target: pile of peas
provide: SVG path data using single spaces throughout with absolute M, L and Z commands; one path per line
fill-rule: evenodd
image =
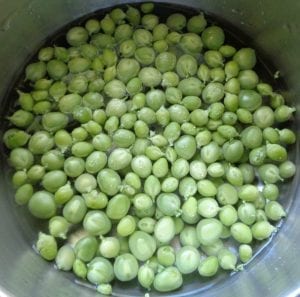
M 276 229 L 274 224 L 287 214 L 278 201 L 279 193 L 278 183 L 291 178 L 295 173 L 295 164 L 288 159 L 287 148 L 296 142 L 295 133 L 283 123 L 290 122 L 295 109 L 287 105 L 282 95 L 274 91 L 271 85 L 262 81 L 254 69 L 256 62 L 255 50 L 248 48 L 237 48 L 225 43 L 224 31 L 218 26 L 208 24 L 202 13 L 188 19 L 181 13 L 170 14 L 164 24 L 153 12 L 154 4 L 145 2 L 139 9 L 129 6 L 125 10 L 114 8 L 101 19 L 89 19 L 84 25 L 71 28 L 65 36 L 69 47 L 51 46 L 40 49 L 37 56 L 38 61 L 28 65 L 25 70 L 26 81 L 31 91 L 20 92 L 15 110 L 8 118 L 10 125 L 2 138 L 9 151 L 9 162 L 14 171 L 12 182 L 16 189 L 15 200 L 18 205 L 27 205 L 30 213 L 38 219 L 49 220 L 48 231 L 39 233 L 36 249 L 44 259 L 55 262 L 58 269 L 72 272 L 79 278 L 89 280 L 101 294 L 111 294 L 113 279 L 125 282 L 136 278 L 142 287 L 163 292 L 175 290 L 182 286 L 183 274 L 198 273 L 202 277 L 212 277 L 220 270 L 236 270 L 251 259 L 253 244 L 269 238 Z M 72 232 L 84 230 L 71 242 Z

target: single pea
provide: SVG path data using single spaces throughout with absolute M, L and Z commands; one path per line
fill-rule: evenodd
M 172 291 L 177 289 L 182 286 L 183 281 L 182 276 L 178 269 L 175 267 L 171 266 L 166 268 L 155 276 L 154 283 L 154 287 L 157 291 L 161 292 L 165 292 Z
M 248 262 L 252 257 L 253 252 L 252 251 L 252 247 L 250 245 L 246 244 L 241 244 L 239 247 L 239 256 L 240 260 L 244 263 Z
M 112 293 L 112 288 L 111 284 L 101 284 L 97 285 L 97 292 L 101 293 L 99 294 L 107 295 L 111 295 Z
M 211 142 L 203 146 L 200 152 L 201 156 L 201 158 L 206 164 L 210 164 L 216 162 L 219 158 L 221 151 L 220 147 L 215 142 Z
M 216 219 L 214 218 L 207 218 L 205 219 L 201 219 L 197 225 L 197 234 L 199 242 L 204 245 L 210 245 L 214 243 L 215 241 L 219 239 L 222 232 L 222 223 Z
M 119 253 L 120 249 L 120 244 L 118 238 L 114 237 L 102 237 L 101 240 L 99 247 L 99 251 L 102 256 L 108 259 L 116 257 Z
M 166 23 L 169 28 L 174 31 L 181 31 L 186 25 L 186 17 L 182 14 L 178 13 L 174 13 L 169 16 L 168 17 Z
M 218 202 L 222 205 L 233 205 L 237 203 L 238 199 L 238 194 L 236 189 L 232 185 L 228 183 L 225 183 L 218 187 L 217 192 L 217 198 Z
M 11 180 L 14 187 L 19 187 L 23 185 L 27 182 L 27 174 L 26 172 L 22 170 L 17 170 L 19 171 L 14 171 L 16 172 L 12 175 L 12 179 Z
M 204 218 L 211 218 L 215 217 L 218 213 L 220 209 L 217 202 L 214 198 L 202 198 L 198 200 L 198 202 L 197 209 L 199 214 Z
M 7 148 L 11 149 L 23 146 L 27 143 L 30 137 L 30 135 L 24 131 L 17 129 L 14 128 L 6 130 L 3 136 L 3 140 Z
M 155 111 L 150 108 L 146 107 L 144 107 L 138 111 L 137 114 L 138 119 L 144 122 L 148 125 L 154 124 L 156 121 Z
M 265 208 L 265 213 L 268 219 L 269 219 L 273 221 L 277 221 L 286 216 L 286 213 L 282 206 L 276 201 L 270 201 L 266 203 Z
M 36 243 L 36 246 L 37 250 L 41 256 L 43 258 L 48 261 L 50 261 L 54 260 L 57 254 L 57 249 L 58 251 L 57 244 L 57 243 L 54 237 L 50 235 L 44 234 L 46 233 L 39 232 L 38 239 Z
M 175 264 L 179 271 L 183 274 L 189 274 L 193 272 L 198 268 L 200 261 L 200 254 L 198 250 L 194 247 L 190 246 L 185 246 L 181 248 L 176 252 L 176 260 Z
M 61 80 L 68 72 L 68 66 L 63 62 L 59 60 L 55 59 L 51 60 L 47 63 L 47 72 L 50 78 L 51 78 L 58 81 L 59 80 Z
M 238 191 L 238 195 L 241 200 L 248 202 L 253 202 L 258 198 L 259 194 L 258 188 L 255 186 L 250 184 L 246 184 L 242 186 L 241 186 L 239 190 Z
M 176 61 L 177 59 L 175 54 L 167 51 L 165 52 L 163 52 L 157 55 L 155 59 L 155 67 L 162 73 L 167 73 L 174 70 L 174 69 L 176 65 Z
M 144 178 L 148 177 L 151 173 L 152 168 L 152 164 L 151 160 L 147 157 L 143 155 L 141 155 L 133 158 L 131 162 L 131 167 L 133 171 L 141 177 Z
M 69 271 L 72 269 L 74 261 L 75 261 L 75 254 L 73 248 L 69 245 L 63 245 L 58 251 L 55 260 L 56 265 L 59 270 L 68 271 Z
M 255 222 L 256 218 L 256 215 L 257 211 L 254 205 L 254 204 L 246 202 L 247 203 L 242 203 L 238 208 L 238 217 L 240 220 L 242 222 L 247 225 L 251 225 Z
M 224 226 L 230 226 L 234 224 L 237 220 L 238 219 L 238 215 L 236 210 L 233 206 L 228 204 L 219 209 L 219 219 Z
M 86 213 L 87 209 L 84 199 L 80 196 L 79 195 L 75 195 L 65 204 L 62 211 L 63 215 L 67 220 L 69 222 L 73 224 L 77 224 L 81 222 L 83 219 Z
M 276 229 L 275 227 L 271 225 L 268 221 L 258 221 L 260 222 L 256 222 L 251 228 L 253 237 L 254 238 L 258 240 L 263 240 L 269 238 L 271 235 Z
M 286 179 L 290 178 L 294 176 L 296 172 L 296 167 L 293 161 L 288 160 L 283 162 L 279 165 L 279 173 L 281 177 L 281 178 Z
M 184 246 L 194 246 L 192 247 L 198 248 L 200 247 L 200 243 L 198 239 L 196 228 L 192 226 L 188 225 L 186 225 L 180 233 L 179 237 L 181 245 Z
M 190 77 L 181 80 L 178 85 L 179 90 L 181 91 L 184 96 L 200 96 L 201 92 L 202 94 L 203 85 L 202 81 L 195 77 Z
M 296 139 L 296 135 L 295 134 L 291 129 L 285 128 L 278 131 L 279 135 L 280 142 L 284 144 L 291 144 L 295 143 Z
M 54 145 L 54 140 L 52 136 L 51 136 L 49 132 L 41 130 L 34 133 L 31 137 L 28 144 L 28 149 L 34 154 L 43 154 L 52 149 Z
M 136 228 L 136 222 L 133 216 L 129 215 L 126 215 L 120 220 L 117 226 L 117 232 L 119 235 L 124 237 L 127 236 L 131 235 L 135 230 Z
M 275 121 L 280 123 L 285 122 L 291 119 L 291 118 L 293 114 L 296 110 L 294 107 L 290 107 L 286 105 L 282 105 L 278 107 L 277 107 L 274 112 Z
M 55 215 L 57 208 L 53 198 L 52 194 L 46 191 L 36 191 L 31 197 L 29 201 L 28 206 L 30 213 L 34 216 L 41 219 L 48 219 Z
M 237 262 L 237 258 L 235 254 L 228 249 L 226 248 L 224 248 L 220 250 L 217 257 L 218 257 L 219 264 L 222 269 L 227 270 L 234 270 Z
M 144 192 L 148 195 L 153 199 L 161 192 L 161 185 L 159 179 L 155 175 L 151 175 L 147 177 L 144 183 Z
M 177 73 L 170 71 L 163 73 L 162 78 L 161 86 L 168 88 L 166 87 L 174 87 L 178 86 L 179 82 L 179 75 L 178 77 Z
M 219 267 L 218 258 L 215 256 L 210 256 L 200 261 L 198 268 L 198 271 L 200 275 L 206 277 L 210 277 L 214 276 L 217 272 Z
M 123 253 L 125 254 L 120 255 L 115 259 L 114 266 L 114 272 L 117 279 L 121 281 L 128 281 L 133 279 L 137 276 L 139 267 L 137 259 L 131 254 L 127 253 Z
M 34 190 L 32 185 L 28 183 L 26 183 L 18 187 L 18 188 L 15 193 L 15 202 L 19 205 L 24 205 L 28 203 L 33 194 Z
M 252 236 L 251 229 L 245 224 L 238 222 L 236 223 L 235 223 L 231 226 L 230 231 L 233 238 L 240 243 L 249 244 L 252 240 Z
M 229 167 L 226 171 L 226 178 L 228 182 L 234 186 L 242 186 L 244 182 L 243 177 L 241 170 L 237 167 L 233 166 L 229 166 Z
M 194 224 L 198 222 L 200 218 L 199 214 L 197 210 L 197 199 L 194 197 L 188 197 L 184 202 L 182 205 L 181 210 L 181 217 L 184 222 L 190 224 Z
M 256 62 L 256 57 L 255 52 L 253 49 L 249 48 L 243 48 L 239 50 L 234 54 L 233 59 L 235 61 L 239 64 L 240 69 L 244 70 L 251 69 L 255 66 Z
M 138 272 L 138 281 L 141 286 L 149 290 L 150 290 L 152 284 L 154 280 L 155 276 L 154 270 L 148 264 L 144 264 L 140 266 Z
M 259 176 L 264 183 L 270 183 L 272 184 L 277 182 L 281 179 L 279 171 L 279 169 L 276 165 L 267 163 L 267 164 L 262 165 L 258 168 L 258 172 Z
M 100 188 L 101 191 L 110 196 L 112 196 L 116 194 L 119 190 L 119 188 L 121 184 L 121 179 L 118 173 L 114 171 L 111 169 L 103 169 L 98 173 L 97 178 L 98 184 Z
M 64 217 L 60 216 L 53 216 L 49 221 L 48 227 L 49 231 L 49 232 L 52 236 L 64 239 L 68 238 L 66 236 L 69 230 L 70 226 L 70 224 Z
M 197 187 L 199 194 L 205 197 L 212 197 L 216 195 L 217 193 L 217 189 L 213 182 L 211 180 L 207 179 L 203 179 L 199 181 L 198 180 Z
M 54 199 L 56 204 L 58 205 L 62 205 L 66 203 L 73 197 L 74 193 L 74 191 L 71 185 L 70 186 L 70 182 L 67 182 L 67 183 L 59 188 L 58 189 L 54 194 Z
M 75 259 L 74 264 L 73 262 L 73 267 L 72 267 L 74 274 L 78 277 L 82 279 L 85 279 L 87 274 L 87 267 L 86 265 L 83 261 L 79 259 Z
M 111 222 L 108 217 L 103 211 L 97 210 L 91 210 L 93 211 L 88 211 L 85 216 L 83 222 L 83 226 L 86 231 L 90 234 L 95 236 L 96 235 L 103 235 L 109 232 L 111 228 Z
M 157 198 L 156 203 L 159 210 L 164 214 L 168 216 L 175 216 L 180 213 L 180 206 L 181 202 L 179 197 L 177 194 L 171 193 L 161 193 Z
M 171 172 L 173 176 L 174 177 L 178 179 L 179 179 L 185 176 L 189 173 L 190 167 L 189 169 L 189 164 L 186 159 L 179 158 L 172 164 L 171 168 Z
M 93 284 L 97 284 L 97 285 L 111 282 L 114 278 L 114 273 L 113 266 L 109 260 L 105 258 L 101 257 L 96 257 L 87 265 L 88 269 L 87 274 L 87 279 Z

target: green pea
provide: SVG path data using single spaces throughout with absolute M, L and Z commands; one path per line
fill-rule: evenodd
M 142 178 L 144 178 L 148 177 L 151 173 L 152 168 L 152 164 L 151 160 L 147 157 L 143 155 L 141 155 L 133 158 L 131 162 L 131 167 L 134 172 Z
M 244 263 L 248 262 L 252 257 L 252 253 L 253 254 L 251 246 L 247 244 L 241 244 L 239 247 L 239 256 L 240 260 Z
M 259 176 L 265 184 L 270 183 L 272 184 L 277 182 L 282 179 L 280 178 L 279 168 L 273 164 L 265 164 L 263 165 L 259 166 L 258 171 Z
M 243 177 L 241 170 L 237 167 L 233 166 L 229 166 L 229 167 L 226 171 L 226 178 L 228 182 L 234 186 L 242 186 L 244 182 Z
M 202 92 L 203 87 L 203 83 L 198 79 L 195 77 L 189 77 L 191 78 L 186 78 L 181 80 L 178 85 L 179 90 L 181 91 L 184 96 L 200 96 L 200 95 Z
M 200 243 L 198 239 L 196 228 L 192 226 L 186 225 L 180 233 L 179 239 L 182 246 L 192 246 L 199 249 Z
M 177 179 L 174 177 L 168 177 L 164 179 L 161 185 L 161 189 L 163 192 L 170 193 L 175 192 L 178 187 L 179 184 L 178 179 Z
M 112 264 L 106 259 L 102 257 L 95 257 L 88 265 L 87 278 L 91 283 L 99 285 L 99 284 L 108 283 L 113 280 L 114 276 L 114 273 Z
M 221 150 L 217 143 L 213 142 L 211 142 L 203 146 L 200 152 L 201 156 L 201 158 L 205 163 L 210 164 L 216 162 L 219 158 L 221 151 Z
M 164 214 L 168 216 L 175 216 L 179 214 L 180 214 L 180 206 L 181 202 L 179 196 L 173 193 L 161 193 L 157 198 L 156 203 L 159 210 Z
M 210 277 L 214 276 L 217 272 L 219 267 L 218 258 L 215 256 L 210 256 L 200 261 L 198 268 L 198 271 L 200 275 L 206 277 Z
M 87 209 L 84 199 L 80 196 L 76 195 L 67 202 L 64 206 L 62 211 L 63 215 L 67 220 L 69 222 L 73 224 L 77 224 L 81 222 L 83 219 L 86 213 Z
M 185 136 L 181 136 L 175 143 L 174 146 L 175 150 L 179 157 L 180 157 L 187 160 L 191 159 L 194 155 L 196 151 L 196 143 L 195 138 L 189 135 L 183 135 Z
M 174 178 L 180 179 L 188 174 L 190 169 L 188 161 L 186 159 L 178 158 L 178 160 L 177 158 L 173 164 L 172 164 L 171 168 L 171 172 Z
M 50 261 L 54 260 L 57 254 L 57 243 L 54 237 L 50 235 L 44 234 L 46 233 L 39 232 L 38 239 L 36 243 L 36 246 L 37 250 L 41 256 L 43 258 L 48 261 Z
M 66 239 L 66 235 L 69 230 L 70 225 L 66 219 L 64 217 L 60 216 L 54 216 L 56 217 L 52 217 L 49 221 L 49 232 L 52 236 L 64 239 Z
M 15 197 L 15 202 L 19 205 L 24 205 L 28 203 L 33 194 L 34 190 L 32 185 L 27 183 L 26 183 L 22 185 L 16 190 Z
M 217 189 L 213 182 L 207 179 L 203 179 L 199 181 L 198 180 L 197 187 L 199 194 L 205 197 L 212 197 L 216 195 L 217 193 Z
M 67 183 L 59 188 L 58 189 L 55 193 L 54 195 L 54 199 L 56 203 L 56 204 L 60 205 L 64 204 L 70 200 L 73 196 L 74 195 L 74 191 L 69 182 L 67 182 Z
M 138 281 L 141 286 L 149 290 L 154 280 L 155 274 L 154 275 L 154 271 L 148 264 L 144 264 L 139 267 L 138 274 Z
M 237 220 L 238 219 L 238 215 L 236 209 L 231 205 L 228 204 L 219 209 L 219 219 L 224 226 L 230 226 L 234 224 Z
M 286 216 L 286 213 L 281 205 L 276 201 L 269 201 L 265 206 L 265 213 L 268 219 L 269 218 L 270 220 L 277 221 L 281 219 L 281 218 Z
M 69 271 L 72 269 L 74 261 L 75 261 L 75 254 L 72 247 L 69 245 L 64 245 L 59 249 L 55 259 L 56 265 L 59 270 L 68 271 Z
M 278 131 L 279 133 L 280 142 L 282 142 L 284 144 L 291 144 L 295 143 L 296 139 L 296 137 L 295 133 L 291 130 L 287 128 L 285 128 L 283 129 Z
M 33 123 L 34 118 L 32 113 L 28 111 L 21 109 L 19 109 L 12 114 L 12 116 L 8 117 L 8 120 L 14 125 L 20 128 L 25 128 L 29 126 L 29 125 Z
M 185 246 L 178 250 L 176 254 L 176 260 L 175 264 L 179 271 L 183 274 L 188 274 L 193 272 L 197 269 L 200 262 L 200 254 L 198 250 L 194 247 L 189 246 Z
M 222 231 L 222 223 L 216 219 L 214 218 L 209 218 L 205 219 L 201 219 L 197 225 L 196 230 L 197 228 L 197 234 L 199 242 L 204 245 L 210 245 L 220 238 Z
M 232 185 L 228 183 L 225 183 L 218 187 L 217 192 L 217 198 L 218 202 L 222 205 L 233 205 L 237 203 L 238 199 L 238 194 L 236 189 Z
M 166 268 L 155 276 L 154 282 L 153 284 L 155 289 L 160 292 L 166 292 L 175 290 L 182 286 L 183 280 L 182 281 L 182 276 L 178 269 L 175 267 L 171 266 Z
M 290 178 L 294 176 L 296 172 L 296 168 L 295 164 L 291 161 L 288 160 L 283 162 L 279 165 L 279 173 L 281 178 L 286 179 Z
M 198 212 L 202 217 L 207 218 L 211 218 L 215 217 L 218 213 L 219 212 L 219 208 L 218 204 L 216 200 L 212 198 L 201 198 L 198 202 L 197 208 Z
M 197 211 L 197 201 L 195 197 L 190 197 L 186 199 L 182 205 L 181 210 L 182 211 L 181 216 L 182 220 L 186 223 L 190 224 L 194 224 L 198 222 L 200 218 L 200 217 Z
M 254 204 L 245 202 L 247 203 L 242 203 L 238 208 L 238 216 L 241 222 L 245 223 L 243 224 L 251 225 L 255 222 L 257 210 L 255 208 Z
M 239 65 L 240 69 L 244 70 L 248 69 L 252 69 L 255 66 L 256 62 L 256 57 L 255 52 L 253 49 L 249 48 L 243 48 L 239 50 L 238 50 L 233 57 L 233 60 L 237 62 Z
M 237 258 L 235 254 L 228 249 L 226 248 L 224 248 L 220 250 L 217 257 L 218 257 L 219 264 L 222 269 L 227 270 L 234 270 L 237 262 Z
M 119 190 L 119 188 L 121 184 L 121 179 L 118 173 L 111 169 L 103 169 L 98 173 L 97 177 L 97 181 L 101 191 L 110 196 L 112 196 L 116 194 Z
M 115 259 L 114 266 L 114 272 L 117 279 L 121 281 L 128 281 L 133 279 L 137 276 L 139 267 L 136 258 L 132 255 L 128 253 L 123 253 L 125 254 L 120 255 Z
M 168 88 L 169 87 L 174 87 L 178 86 L 179 82 L 179 75 L 178 77 L 177 73 L 170 71 L 163 73 L 162 78 L 161 86 Z
M 55 215 L 57 208 L 53 198 L 52 194 L 46 191 L 36 191 L 31 197 L 29 201 L 28 206 L 30 213 L 34 216 L 41 219 L 48 219 Z
M 14 187 L 19 187 L 23 185 L 27 182 L 27 174 L 26 172 L 22 170 L 19 170 L 15 172 L 12 176 L 12 183 Z
M 55 59 L 51 60 L 47 63 L 47 70 L 49 77 L 55 80 L 59 80 L 63 78 L 68 72 L 68 66 L 63 62 L 59 60 Z
M 238 222 L 236 223 L 235 223 L 231 226 L 230 231 L 233 238 L 240 243 L 248 244 L 249 243 L 252 241 L 252 236 L 251 229 L 245 224 Z
M 269 238 L 271 235 L 276 229 L 275 227 L 271 225 L 268 221 L 260 221 L 258 222 L 257 222 L 253 225 L 252 225 L 251 229 L 253 237 L 254 238 L 258 240 L 263 240 Z

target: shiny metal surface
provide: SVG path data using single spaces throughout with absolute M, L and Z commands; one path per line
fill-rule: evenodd
M 100 296 L 93 291 L 74 284 L 72 277 L 68 274 L 59 272 L 35 254 L 31 246 L 36 238 L 38 227 L 32 219 L 26 217 L 26 209 L 15 207 L 13 199 L 13 192 L 10 185 L 5 156 L 1 153 L 0 236 L 0 296 L 31 297 L 47 297 Z M 299 171 L 294 181 L 283 189 L 285 199 L 290 201 L 288 197 L 294 196 L 292 204 L 288 203 L 289 211 L 288 216 L 268 247 L 262 250 L 244 270 L 219 281 L 215 284 L 208 282 L 204 284 L 189 279 L 183 290 L 171 294 L 168 296 L 201 296 L 214 297 L 240 296 L 245 297 L 259 296 L 270 297 L 291 297 L 298 296 L 300 288 L 300 206 L 299 175 Z M 282 1 L 278 0 L 239 1 L 235 0 L 185 0 L 184 4 L 219 16 L 251 37 L 251 43 L 266 54 L 280 72 L 288 86 L 287 98 L 298 108 L 300 101 L 297 97 L 300 92 L 300 33 L 300 2 L 293 0 Z M 43 41 L 47 36 L 72 20 L 101 8 L 123 3 L 121 0 L 95 0 L 91 1 L 73 0 L 53 0 L 49 1 L 35 0 L 0 0 L 0 101 L 3 99 L 11 81 L 26 59 Z M 143 292 L 136 288 L 134 283 L 127 286 L 116 286 L 114 293 L 119 296 L 144 296 Z M 298 147 L 294 153 L 299 167 Z M 181 0 L 163 1 L 182 4 Z M 299 129 L 299 113 L 296 127 Z

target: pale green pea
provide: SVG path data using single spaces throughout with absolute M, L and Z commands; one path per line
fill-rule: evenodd
M 133 197 L 132 202 L 135 209 L 140 210 L 145 210 L 151 208 L 153 204 L 153 201 L 151 197 L 146 194 L 142 193 L 138 193 Z
M 200 217 L 197 211 L 197 201 L 195 197 L 190 197 L 182 204 L 181 211 L 182 211 L 181 216 L 182 220 L 186 223 L 190 224 L 194 224 L 198 222 L 200 218 Z
M 53 194 L 47 191 L 36 191 L 31 197 L 28 203 L 28 208 L 31 214 L 35 217 L 41 219 L 48 219 L 54 216 L 57 210 L 57 207 L 55 203 L 53 198 Z
M 154 146 L 159 147 L 164 147 L 168 145 L 168 141 L 163 135 L 159 134 L 155 134 L 151 136 L 151 132 L 150 131 L 150 135 L 149 139 Z
M 230 226 L 235 223 L 238 219 L 238 214 L 235 208 L 231 205 L 226 205 L 221 208 L 220 207 L 219 215 L 219 219 L 224 226 Z
M 179 236 L 180 242 L 182 246 L 192 246 L 196 248 L 198 248 L 200 247 L 200 243 L 198 239 L 196 228 L 194 226 L 186 225 L 185 226 L 182 231 L 181 231 Z
M 234 186 L 242 186 L 244 182 L 243 177 L 241 170 L 237 167 L 233 166 L 229 166 L 229 168 L 227 169 L 225 174 L 226 176 L 227 181 Z
M 87 212 L 83 221 L 83 226 L 86 231 L 90 234 L 95 236 L 96 235 L 102 235 L 106 234 L 110 231 L 111 227 L 111 222 L 105 212 L 98 210 L 92 210 Z
M 137 120 L 134 125 L 134 132 L 136 136 L 136 137 L 141 138 L 145 138 L 149 136 L 149 132 L 150 132 L 148 125 L 143 121 L 141 120 Z
M 128 213 L 130 206 L 131 202 L 127 195 L 122 194 L 118 194 L 114 196 L 109 200 L 106 210 L 107 217 L 114 220 L 118 220 L 122 218 Z
M 38 239 L 36 243 L 36 246 L 37 250 L 41 256 L 43 258 L 48 261 L 50 261 L 54 260 L 57 254 L 57 244 L 55 239 L 53 236 L 45 234 L 46 233 L 39 232 Z
M 178 187 L 179 183 L 178 179 L 174 177 L 170 176 L 172 177 L 166 177 L 163 181 L 161 185 L 161 189 L 163 192 L 170 193 L 175 192 Z
M 91 262 L 87 264 L 88 269 L 87 274 L 87 279 L 93 284 L 100 285 L 98 284 L 108 283 L 112 281 L 114 277 L 114 274 L 113 267 L 110 261 L 102 257 L 95 257 Z
M 259 194 L 258 188 L 256 186 L 249 184 L 244 184 L 238 191 L 238 195 L 241 200 L 248 202 L 253 202 L 258 198 Z
M 187 160 L 180 158 L 179 158 L 175 160 L 171 167 L 171 172 L 174 178 L 180 179 L 187 175 L 189 173 L 190 167 L 189 169 L 189 164 Z
M 200 275 L 206 277 L 210 277 L 214 276 L 217 272 L 219 267 L 218 258 L 215 256 L 210 256 L 200 261 L 198 268 L 198 271 Z
M 116 194 L 119 190 L 119 188 L 121 184 L 121 179 L 118 173 L 114 171 L 111 169 L 103 169 L 98 173 L 97 177 L 97 181 L 101 191 L 110 196 L 112 196 Z
M 194 179 L 190 177 L 184 177 L 179 183 L 179 194 L 185 198 L 185 199 L 189 198 L 189 197 L 194 195 L 197 191 L 197 185 Z
M 155 161 L 157 160 L 165 155 L 163 151 L 158 147 L 157 146 L 151 145 L 152 146 L 148 146 L 145 151 L 145 154 L 150 160 Z
M 168 162 L 166 158 L 161 158 L 159 159 L 153 163 L 152 170 L 153 175 L 157 177 L 158 178 L 162 178 L 166 176 L 169 170 L 168 166 Z
M 218 145 L 218 144 L 214 142 L 210 142 L 210 143 L 203 146 L 200 152 L 201 158 L 205 163 L 210 164 L 216 162 L 219 158 L 221 153 L 221 149 Z
M 73 224 L 75 224 L 80 223 L 83 219 L 86 213 L 87 209 L 84 199 L 80 196 L 76 195 L 68 201 L 65 205 L 63 209 L 63 215 L 67 220 L 69 222 Z
M 134 256 L 128 253 L 124 253 L 124 254 L 118 256 L 115 261 L 114 264 L 114 272 L 117 279 L 121 281 L 128 281 L 133 279 L 137 276 L 139 267 L 138 262 Z
M 53 216 L 49 221 L 48 227 L 49 231 L 49 232 L 52 236 L 64 239 L 66 239 L 66 236 L 69 230 L 70 226 L 69 222 L 63 217 L 61 216 Z
M 147 233 L 152 234 L 154 232 L 155 224 L 156 224 L 156 220 L 151 217 L 144 217 L 138 221 L 137 225 L 139 229 L 140 230 Z
M 155 276 L 154 270 L 148 264 L 144 264 L 140 266 L 138 272 L 138 281 L 141 286 L 149 290 L 150 290 L 152 284 L 154 280 Z
M 279 190 L 277 185 L 273 184 L 265 184 L 263 188 L 262 193 L 264 197 L 265 198 L 269 200 L 274 201 L 278 199 L 279 195 Z
M 218 254 L 218 259 L 220 267 L 225 270 L 234 270 L 237 262 L 237 258 L 235 254 L 228 249 L 226 248 L 224 248 L 220 250 Z
M 197 208 L 198 214 L 205 218 L 211 218 L 216 217 L 220 209 L 217 202 L 214 198 L 202 198 L 198 200 Z
M 55 259 L 56 265 L 59 270 L 68 271 L 69 271 L 72 269 L 75 259 L 75 253 L 73 249 L 70 245 L 64 245 L 59 249 Z
M 222 232 L 223 226 L 221 222 L 214 218 L 208 218 L 206 219 L 201 219 L 197 225 L 196 230 L 197 228 L 197 234 L 199 242 L 204 245 L 210 245 L 212 244 L 220 238 Z
M 260 221 L 258 222 L 257 222 L 253 225 L 252 225 L 251 229 L 253 237 L 254 238 L 258 240 L 263 240 L 269 238 L 271 235 L 276 229 L 275 227 L 271 225 L 268 221 Z
M 32 185 L 27 183 L 26 183 L 22 185 L 16 190 L 15 197 L 15 202 L 19 205 L 24 205 L 28 203 L 33 194 L 34 190 Z
M 240 243 L 249 244 L 252 240 L 252 235 L 250 227 L 240 222 L 237 222 L 232 225 L 231 226 L 230 231 L 233 238 Z
M 200 254 L 198 250 L 194 247 L 190 246 L 185 246 L 181 248 L 176 252 L 176 260 L 175 264 L 179 271 L 183 274 L 189 274 L 193 272 L 197 269 L 200 262 Z
M 172 291 L 177 289 L 182 286 L 183 281 L 182 276 L 178 269 L 175 267 L 171 266 L 166 268 L 155 276 L 154 283 L 154 287 L 157 291 L 161 292 L 165 292 Z
M 143 155 L 141 155 L 133 158 L 131 162 L 131 167 L 134 172 L 142 178 L 146 178 L 147 177 L 151 174 L 152 168 L 152 164 L 151 160 L 147 157 Z
M 237 203 L 238 199 L 238 194 L 236 189 L 232 185 L 228 183 L 223 183 L 225 184 L 220 185 L 217 190 L 217 198 L 218 202 L 222 205 L 233 205 Z
M 280 204 L 276 201 L 271 201 L 267 202 L 264 209 L 266 214 L 267 218 L 273 221 L 277 221 L 286 216 L 286 213 L 281 204 Z
M 261 179 L 265 184 L 272 183 L 277 183 L 281 178 L 279 173 L 279 169 L 276 165 L 267 163 L 267 164 L 262 165 L 258 168 L 258 172 L 259 176 Z
M 85 263 L 79 259 L 75 259 L 72 269 L 73 269 L 73 273 L 78 277 L 82 279 L 85 279 L 87 274 L 87 267 Z
M 144 192 L 147 194 L 154 200 L 157 195 L 161 192 L 161 185 L 159 180 L 157 176 L 153 175 L 151 175 L 147 177 L 144 183 Z
M 54 194 L 54 200 L 57 205 L 62 205 L 69 201 L 73 196 L 74 195 L 74 191 L 72 187 L 71 186 L 70 182 L 67 182 L 67 183 L 59 188 L 58 189 Z
M 80 193 L 88 193 L 95 189 L 97 186 L 97 181 L 95 177 L 92 174 L 86 173 L 83 174 L 77 177 L 74 183 L 74 186 L 76 190 Z
M 212 197 L 216 195 L 217 193 L 217 189 L 213 182 L 207 179 L 203 179 L 199 181 L 198 180 L 197 187 L 199 194 L 205 197 Z
M 103 193 L 97 191 L 99 190 L 94 190 L 88 193 L 83 193 L 82 195 L 85 201 L 85 203 L 88 208 L 95 209 L 102 209 L 106 207 L 108 202 L 108 197 Z
M 173 193 L 161 193 L 157 198 L 156 203 L 159 210 L 162 211 L 163 214 L 170 216 L 174 216 L 180 213 L 180 206 L 181 202 L 179 196 Z
M 163 243 L 167 243 L 171 241 L 174 238 L 175 234 L 175 224 L 173 219 L 169 216 L 163 216 L 163 217 L 159 219 L 155 225 L 154 232 L 154 236 L 159 242 Z
M 119 254 L 120 248 L 120 244 L 118 238 L 114 237 L 101 237 L 101 241 L 99 247 L 99 251 L 102 256 L 108 259 L 110 258 L 114 258 Z
M 252 257 L 253 252 L 252 251 L 252 247 L 250 245 L 246 244 L 241 244 L 239 247 L 239 256 L 240 260 L 244 263 L 248 262 Z
M 141 231 L 135 231 L 129 238 L 129 246 L 130 250 L 135 257 L 139 260 L 141 261 L 145 261 L 152 257 L 154 253 L 156 250 L 156 244 L 155 240 L 152 236 L 145 232 Z
M 136 221 L 133 216 L 129 215 L 126 215 L 120 220 L 117 226 L 117 233 L 121 236 L 126 237 L 132 234 L 136 229 Z

